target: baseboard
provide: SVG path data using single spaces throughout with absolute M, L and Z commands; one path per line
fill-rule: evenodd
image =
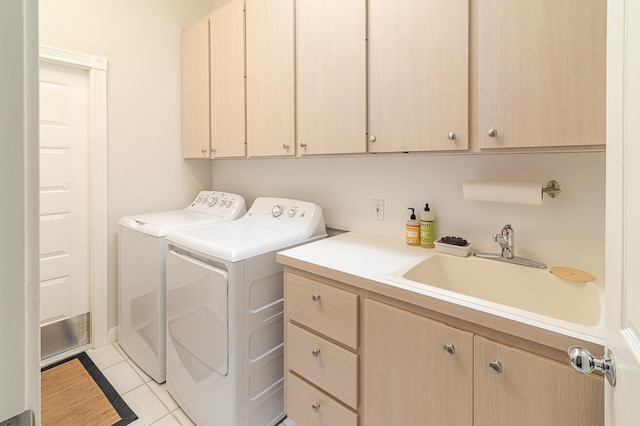
M 107 344 L 112 344 L 117 342 L 118 340 L 118 326 L 115 327 L 110 329 L 109 328 L 107 339 Z

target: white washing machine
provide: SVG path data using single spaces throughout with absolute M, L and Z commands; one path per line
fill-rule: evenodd
M 168 233 L 167 281 L 167 389 L 183 410 L 199 426 L 276 425 L 284 416 L 283 267 L 276 262 L 276 251 L 325 237 L 326 233 L 321 208 L 309 202 L 275 198 L 257 198 L 245 216 L 233 222 Z
M 158 383 L 163 383 L 166 379 L 166 320 L 165 301 L 166 289 L 165 284 L 166 236 L 168 231 L 196 225 L 204 225 L 235 220 L 246 213 L 244 198 L 239 195 L 212 191 L 202 191 L 186 209 L 124 217 L 119 220 L 118 250 L 119 312 L 119 324 L 118 339 L 121 346 L 136 364 Z

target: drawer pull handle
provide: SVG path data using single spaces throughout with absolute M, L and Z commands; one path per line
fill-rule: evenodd
M 455 353 L 455 348 L 453 344 L 445 344 L 443 347 L 443 349 L 447 354 L 452 355 Z
M 311 352 L 313 356 L 313 357 L 318 358 L 321 352 L 322 351 L 318 348 L 314 349 Z
M 501 374 L 502 372 L 502 366 L 500 362 L 496 360 L 489 363 L 489 366 L 492 372 L 496 374 Z
M 316 294 L 312 295 L 312 298 L 313 302 L 319 302 L 321 298 L 321 295 L 319 294 Z
M 320 404 L 318 403 L 316 403 L 311 406 L 311 407 L 314 413 L 318 413 L 320 408 Z

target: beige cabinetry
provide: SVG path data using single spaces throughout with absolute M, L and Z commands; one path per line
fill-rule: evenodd
M 604 424 L 604 385 L 601 378 L 576 374 L 569 366 L 517 349 L 493 342 L 477 335 L 475 341 L 474 388 L 474 426 L 513 425 L 517 424 L 548 425 L 599 426 Z
M 469 0 L 368 0 L 368 152 L 391 152 L 450 150 L 466 150 L 468 146 L 469 34 Z
M 210 158 L 210 123 L 209 52 L 209 19 L 205 18 L 186 29 L 182 31 L 181 77 L 182 81 L 182 155 L 184 159 L 197 158 Z
M 290 418 L 300 425 L 350 425 L 354 426 L 358 424 L 358 370 L 359 366 L 358 345 L 358 327 L 359 297 L 355 292 L 336 287 L 320 280 L 312 279 L 295 273 L 285 272 L 285 410 Z
M 481 149 L 501 148 L 605 145 L 605 96 L 606 0 L 589 1 L 588 8 L 582 0 L 482 0 L 477 2 L 477 68 L 478 110 L 477 138 Z
M 296 5 L 296 106 L 298 155 L 353 153 L 366 152 L 366 0 L 297 0 Z
M 246 156 L 245 119 L 245 59 L 244 0 L 232 0 L 213 11 L 210 16 L 210 47 L 211 51 L 210 70 L 211 107 L 210 111 L 211 121 L 211 142 L 212 158 L 241 157 Z
M 416 425 L 424 424 L 465 425 L 603 425 L 604 383 L 601 376 L 582 376 L 562 362 L 562 351 L 500 331 L 413 305 L 414 300 L 402 300 L 375 293 L 362 279 L 335 281 L 289 266 L 285 270 L 285 411 L 292 420 L 301 425 L 365 425 L 369 426 L 397 424 Z
M 295 156 L 294 65 L 294 0 L 246 0 L 246 85 L 247 153 L 248 157 L 263 156 Z
M 463 426 L 473 424 L 473 334 L 459 330 L 383 303 L 367 299 L 364 303 L 363 341 L 364 349 L 363 370 L 365 386 L 363 390 L 364 406 L 364 418 L 367 425 L 379 425 L 404 424 L 409 425 L 430 424 Z

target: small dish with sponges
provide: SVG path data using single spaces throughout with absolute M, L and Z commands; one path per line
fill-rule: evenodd
M 461 257 L 465 257 L 470 254 L 473 243 L 466 240 L 460 237 L 450 236 L 445 236 L 436 241 L 435 240 L 436 251 L 443 253 Z

